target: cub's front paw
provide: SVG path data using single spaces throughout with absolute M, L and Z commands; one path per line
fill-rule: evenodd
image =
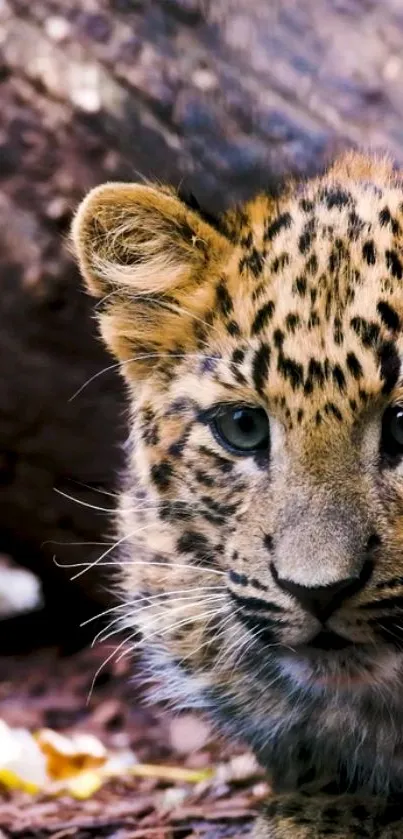
M 403 839 L 403 803 L 390 803 L 374 798 L 364 798 L 353 796 L 341 796 L 337 797 L 323 796 L 313 798 L 299 794 L 294 796 L 283 796 L 275 797 L 267 802 L 255 826 L 253 839 Z

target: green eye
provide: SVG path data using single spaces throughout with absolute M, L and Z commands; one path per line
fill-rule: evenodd
M 266 414 L 263 409 L 244 406 L 238 406 L 232 407 L 228 406 L 221 410 L 214 418 L 211 424 L 211 429 L 218 442 L 234 454 L 243 455 L 253 454 L 258 451 L 268 450 L 270 441 L 269 422 Z

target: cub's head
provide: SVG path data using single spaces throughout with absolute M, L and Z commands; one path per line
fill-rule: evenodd
M 206 700 L 222 695 L 238 706 L 262 702 L 262 684 L 284 694 L 292 688 L 307 694 L 360 690 L 395 678 L 403 669 L 403 184 L 387 162 L 348 154 L 324 176 L 302 184 L 291 184 L 279 200 L 262 195 L 213 223 L 168 189 L 141 185 L 107 184 L 92 191 L 79 208 L 73 227 L 74 244 L 89 290 L 100 299 L 97 306 L 103 338 L 120 361 L 132 404 L 127 476 L 120 503 L 121 586 L 127 605 L 125 623 L 140 628 L 154 653 L 154 661 L 167 669 L 171 692 L 185 689 Z

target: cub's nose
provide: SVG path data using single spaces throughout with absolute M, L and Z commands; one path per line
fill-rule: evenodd
M 357 593 L 364 587 L 371 575 L 374 564 L 369 560 L 364 563 L 359 576 L 343 579 L 335 583 L 323 586 L 309 587 L 295 583 L 291 580 L 280 578 L 273 563 L 270 565 L 272 575 L 278 586 L 296 599 L 303 608 L 323 623 L 327 621 L 333 612 L 340 607 L 343 602 Z

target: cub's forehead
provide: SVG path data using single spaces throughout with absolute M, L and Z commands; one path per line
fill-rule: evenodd
M 319 291 L 327 289 L 342 308 L 349 299 L 352 289 L 363 283 L 370 286 L 378 281 L 378 290 L 390 293 L 399 291 L 403 273 L 402 234 L 403 224 L 403 190 L 399 182 L 382 186 L 369 182 L 350 182 L 343 184 L 327 179 L 319 180 L 297 186 L 277 203 L 260 196 L 243 210 L 237 238 L 240 252 L 238 269 L 241 276 L 247 273 L 276 286 L 276 276 L 280 275 L 279 290 L 283 289 L 286 281 L 288 293 L 302 297 L 315 286 Z
M 324 393 L 324 405 L 332 405 L 335 416 L 342 412 L 338 404 L 352 381 L 354 395 L 351 404 L 390 392 L 398 381 L 401 354 L 400 335 L 403 315 L 403 190 L 400 183 L 391 179 L 383 185 L 369 180 L 339 182 L 333 175 L 297 187 L 275 203 L 262 196 L 245 207 L 240 217 L 234 256 L 217 288 L 217 306 L 239 344 L 237 356 L 241 361 L 237 377 L 246 376 L 260 394 L 279 399 L 285 390 L 299 398 L 291 400 L 296 404 L 308 395 Z M 246 356 L 251 363 L 247 372 Z

